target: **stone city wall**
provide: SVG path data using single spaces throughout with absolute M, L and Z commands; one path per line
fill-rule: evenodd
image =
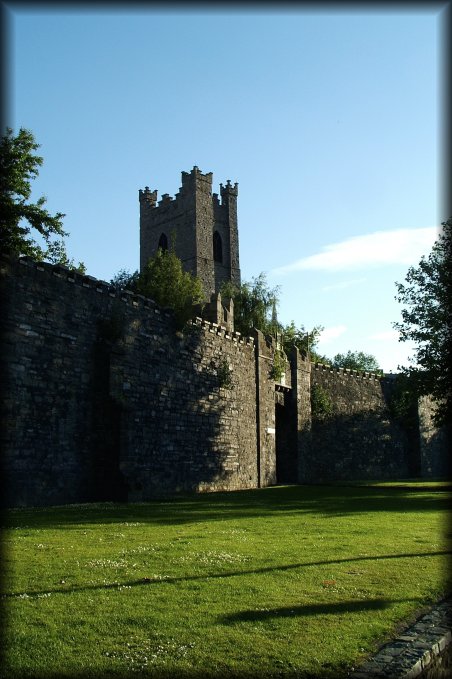
M 408 477 L 413 475 L 413 453 L 411 443 L 404 429 L 391 418 L 388 405 L 392 381 L 370 373 L 338 369 L 319 364 L 311 366 L 311 390 L 317 401 L 317 413 L 313 402 L 312 424 L 310 441 L 305 454 L 301 453 L 303 474 L 302 481 L 317 482 L 333 480 L 383 479 Z
M 2 342 L 2 374 L 7 393 L 2 410 L 2 441 L 6 479 L 7 505 L 43 505 L 104 499 L 140 500 L 181 491 L 249 488 L 258 486 L 255 355 L 254 341 L 199 319 L 183 334 L 174 332 L 171 313 L 158 308 L 151 300 L 126 292 L 115 294 L 106 283 L 57 267 L 24 260 L 2 262 L 3 329 Z
M 256 331 L 247 339 L 211 321 L 196 319 L 181 333 L 175 331 L 171 311 L 159 308 L 153 301 L 126 291 L 116 293 L 107 283 L 54 266 L 25 259 L 1 261 L 2 339 L 0 358 L 3 390 L 1 440 L 3 452 L 4 503 L 8 506 L 33 506 L 102 500 L 143 501 L 180 492 L 230 490 L 260 487 L 278 483 L 318 483 L 340 480 L 382 479 L 439 475 L 448 449 L 431 421 L 431 402 L 425 399 L 420 406 L 421 443 L 413 446 L 413 436 L 391 417 L 389 406 L 394 379 L 313 364 L 295 349 L 286 363 L 284 376 L 277 379 L 271 373 L 277 344 Z

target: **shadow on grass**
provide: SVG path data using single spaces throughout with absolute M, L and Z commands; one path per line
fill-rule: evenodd
M 324 604 L 314 604 L 283 607 L 268 609 L 247 610 L 237 613 L 229 615 L 221 616 L 220 621 L 226 624 L 241 622 L 256 622 L 278 617 L 301 617 L 325 615 L 338 615 L 384 609 L 395 603 L 406 601 L 418 601 L 421 599 L 404 599 L 392 600 L 380 598 L 369 600 L 356 600 L 346 601 Z
M 412 553 L 356 557 L 340 559 L 335 559 L 268 567 L 246 570 L 211 573 L 203 575 L 164 577 L 166 578 L 145 578 L 120 582 L 84 585 L 68 585 L 63 587 L 25 592 L 5 593 L 1 598 L 36 597 L 51 594 L 72 594 L 85 591 L 117 589 L 124 587 L 142 587 L 152 585 L 169 585 L 193 581 L 225 578 L 274 573 L 278 573 L 315 566 L 319 566 L 367 561 L 387 560 L 420 557 L 445 556 L 452 555 L 452 550 L 443 551 Z
M 122 504 L 116 503 L 71 505 L 43 508 L 14 509 L 3 512 L 4 526 L 25 526 L 29 528 L 69 528 L 73 526 L 103 524 L 107 525 L 125 521 L 132 521 L 161 525 L 176 525 L 199 521 L 233 520 L 299 514 L 315 514 L 326 517 L 335 516 L 346 516 L 359 513 L 388 512 L 398 513 L 447 511 L 451 509 L 452 494 L 442 488 L 425 490 L 421 488 L 314 486 L 284 486 L 231 492 L 186 496 L 140 504 Z

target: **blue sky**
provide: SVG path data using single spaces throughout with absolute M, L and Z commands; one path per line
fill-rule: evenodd
M 403 281 L 408 268 L 430 251 L 440 223 L 446 220 L 441 194 L 441 109 L 442 11 L 435 5 L 386 11 L 378 9 L 331 10 L 331 6 L 272 10 L 256 7 L 215 10 L 144 5 L 131 10 L 118 5 L 86 11 L 10 5 L 10 127 L 28 127 L 35 135 L 45 162 L 34 185 L 34 196 L 47 195 L 49 211 L 64 211 L 68 253 L 77 261 L 83 259 L 89 274 L 107 281 L 122 268 L 132 271 L 139 267 L 139 217 L 138 190 L 146 185 L 173 196 L 180 186 L 181 174 L 196 165 L 204 172 L 213 172 L 214 192 L 228 179 L 239 184 L 238 209 L 242 280 L 248 280 L 264 271 L 271 286 L 280 285 L 280 320 L 311 328 L 316 324 L 325 327 L 318 351 L 330 357 L 350 349 L 373 354 L 385 371 L 396 371 L 399 364 L 406 364 L 412 348 L 398 342 L 391 323 L 400 320 L 400 306 L 395 300 L 395 281 Z

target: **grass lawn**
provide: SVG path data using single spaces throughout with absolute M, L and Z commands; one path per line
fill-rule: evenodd
M 102 504 L 11 510 L 4 514 L 3 585 L 4 629 L 3 677 L 194 677 L 342 677 L 422 609 L 451 592 L 447 575 L 451 551 L 447 535 L 451 490 L 411 482 L 404 486 L 290 486 L 188 497 L 143 504 Z

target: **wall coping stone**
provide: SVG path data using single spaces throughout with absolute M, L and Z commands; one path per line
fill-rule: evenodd
M 27 256 L 15 258 L 2 253 L 1 260 L 6 264 L 13 264 L 17 263 L 47 274 L 54 275 L 60 279 L 82 287 L 91 289 L 99 294 L 107 292 L 110 297 L 117 298 L 130 306 L 145 308 L 153 308 L 155 314 L 160 314 L 167 317 L 171 317 L 172 313 L 171 309 L 158 306 L 155 301 L 142 295 L 129 290 L 123 290 L 117 291 L 113 289 L 110 283 L 70 269 L 63 265 L 46 262 L 38 262 Z M 254 347 L 254 337 L 243 338 L 239 332 L 229 332 L 226 327 L 197 317 L 189 322 L 193 325 L 200 326 L 211 333 L 241 345 Z
M 13 263 L 17 262 L 21 265 L 33 268 L 37 271 L 50 273 L 59 278 L 73 284 L 92 289 L 101 294 L 107 293 L 111 297 L 120 299 L 131 306 L 146 308 L 153 307 L 155 313 L 170 317 L 172 312 L 166 308 L 158 307 L 155 301 L 140 294 L 127 290 L 116 291 L 112 288 L 111 284 L 95 277 L 72 270 L 62 264 L 52 264 L 48 262 L 38 262 L 27 256 L 23 256 L 19 258 L 14 258 L 7 255 L 2 255 L 2 259 L 7 263 Z M 311 362 L 311 368 L 315 371 L 326 371 L 356 378 L 383 381 L 392 380 L 397 376 L 391 373 L 382 375 L 371 372 L 339 368 L 326 364 Z M 255 341 L 253 337 L 243 338 L 239 332 L 230 333 L 224 326 L 220 326 L 216 323 L 196 317 L 190 323 L 203 327 L 209 332 L 216 334 L 240 344 L 255 346 Z M 274 338 L 266 337 L 267 346 L 273 346 Z
M 349 679 L 414 679 L 422 675 L 438 661 L 438 657 L 446 651 L 450 651 L 452 644 L 452 597 L 443 600 L 430 609 L 427 613 L 418 618 L 415 623 L 407 628 L 391 641 L 380 648 L 376 655 L 366 661 L 349 675 Z
M 316 371 L 322 371 L 340 374 L 353 377 L 361 377 L 362 379 L 366 379 L 384 381 L 394 379 L 396 375 L 389 373 L 383 375 L 366 371 L 354 370 L 347 368 L 341 368 L 326 364 L 314 362 L 311 362 L 312 369 Z

